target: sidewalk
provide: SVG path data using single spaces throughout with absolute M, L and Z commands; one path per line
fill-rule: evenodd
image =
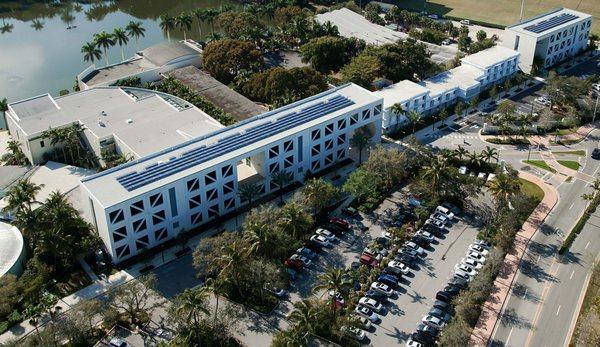
M 517 233 L 512 250 L 506 255 L 498 276 L 494 283 L 495 290 L 484 304 L 478 321 L 471 335 L 469 346 L 487 346 L 496 325 L 498 321 L 516 275 L 518 271 L 520 262 L 527 248 L 529 242 L 538 229 L 542 224 L 559 199 L 558 193 L 555 188 L 544 183 L 542 179 L 529 173 L 519 172 L 519 177 L 534 183 L 544 190 L 544 197 L 542 201 L 534 210 L 523 226 L 521 230 Z

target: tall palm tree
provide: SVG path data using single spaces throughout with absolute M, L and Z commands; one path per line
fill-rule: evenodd
M 107 49 L 113 46 L 115 43 L 112 35 L 104 31 L 99 32 L 101 33 L 94 34 L 94 42 L 97 47 L 101 47 L 103 49 L 103 53 L 105 57 L 107 67 L 109 64 L 109 59 L 107 53 Z
M 126 46 L 129 41 L 129 38 L 126 31 L 122 28 L 118 27 L 114 29 L 112 35 L 115 42 L 115 43 L 119 45 L 121 49 L 122 61 L 125 61 L 124 48 L 125 44 Z
M 167 14 L 164 14 L 160 16 L 160 23 L 159 25 L 162 30 L 167 34 L 168 41 L 171 42 L 170 33 L 170 31 L 174 29 L 175 27 L 175 19 Z
M 298 237 L 312 226 L 313 222 L 312 218 L 309 216 L 299 204 L 293 202 L 289 203 L 281 209 L 281 215 L 279 219 L 280 225 L 284 231 L 290 233 L 294 238 L 298 238 Z
M 389 112 L 397 119 L 395 120 L 397 121 L 400 116 L 403 114 L 404 114 L 404 110 L 401 104 L 400 103 L 396 103 L 389 108 Z M 398 126 L 398 122 L 396 122 L 396 123 L 395 126 L 396 127 Z
M 93 43 L 87 42 L 82 46 L 81 51 L 84 55 L 84 61 L 88 61 L 93 63 L 94 61 L 99 60 L 100 60 L 102 56 L 102 51 Z
M 32 22 L 31 27 L 38 31 L 42 30 L 45 24 L 44 22 L 39 20 L 40 19 L 34 19 Z
M 412 134 L 414 135 L 416 130 L 416 126 L 421 122 L 422 122 L 421 114 L 419 114 L 416 110 L 412 110 L 408 113 L 407 117 L 410 122 L 412 126 Z
M 237 193 L 243 203 L 243 201 L 248 201 L 248 205 L 251 206 L 254 198 L 259 196 L 260 192 L 260 187 L 258 184 L 252 183 L 249 183 L 241 185 L 238 187 L 238 191 Z
M 279 190 L 280 203 L 282 206 L 283 202 L 283 188 L 289 184 L 292 180 L 294 176 L 290 173 L 286 171 L 277 171 L 271 175 L 271 180 L 278 186 Z
M 294 325 L 294 326 L 308 334 L 314 332 L 315 325 L 317 322 L 317 311 L 312 302 L 308 300 L 304 299 L 304 300 L 294 303 L 294 310 L 289 314 L 289 319 Z
M 496 201 L 498 205 L 505 204 L 509 204 L 510 208 L 510 197 L 516 194 L 520 189 L 519 183 L 514 179 L 509 176 L 504 174 L 500 174 L 491 182 L 489 186 L 489 190 L 492 195 Z
M 7 165 L 29 165 L 29 161 L 23 152 L 20 147 L 20 142 L 13 140 L 9 140 L 6 147 L 7 153 L 6 153 L 0 157 L 0 162 L 1 162 Z
M 472 165 L 479 168 L 480 166 L 481 168 L 483 161 L 484 163 L 484 159 L 482 155 L 475 152 L 471 152 L 467 154 L 467 157 Z
M 197 8 L 197 9 L 192 10 L 192 15 L 196 18 L 199 36 L 201 39 L 202 35 L 202 31 L 201 26 L 203 22 L 207 19 L 206 13 L 206 9 L 201 8 Z
M 423 167 L 423 178 L 430 179 L 431 187 L 434 191 L 438 189 L 440 183 L 443 178 L 444 177 L 449 166 L 447 162 L 444 158 L 440 157 L 435 157 L 430 164 Z
M 466 156 L 469 152 L 464 147 L 460 146 L 458 146 L 454 151 L 454 156 L 460 161 L 462 161 Z
M 208 288 L 205 286 L 194 289 L 187 289 L 181 294 L 176 297 L 175 304 L 175 312 L 180 316 L 185 318 L 187 324 L 194 327 L 193 331 L 195 333 L 199 332 L 200 328 L 201 316 L 209 313 L 207 306 Z
M 313 289 L 315 291 L 324 290 L 328 292 L 339 293 L 345 293 L 351 286 L 349 279 L 341 268 L 327 267 L 324 273 L 320 274 L 317 278 L 317 283 Z M 332 296 L 331 301 L 331 307 L 334 313 L 333 318 L 335 322 L 336 316 L 336 310 L 337 306 L 336 303 L 335 296 Z
M 6 204 L 2 211 L 14 211 L 18 214 L 23 213 L 27 214 L 32 212 L 32 205 L 36 200 L 36 194 L 45 186 L 42 184 L 38 185 L 32 182 L 29 179 L 21 180 L 16 184 L 10 187 L 6 192 L 5 198 Z
M 219 10 L 211 8 L 212 9 L 207 9 L 205 15 L 205 19 L 211 26 L 211 31 L 214 36 L 214 22 L 216 18 L 220 13 Z
M 218 317 L 219 295 L 218 293 L 223 283 L 222 279 L 210 277 L 206 279 L 206 281 L 204 285 L 207 289 L 208 290 L 212 291 L 215 297 L 216 304 L 215 307 L 215 311 L 213 317 L 215 321 L 216 321 Z
M 136 48 L 138 52 L 140 50 L 139 45 L 139 38 L 145 36 L 145 33 L 146 29 L 142 26 L 142 22 L 137 21 L 130 21 L 125 28 L 125 29 L 130 37 L 135 39 L 136 43 Z
M 481 155 L 485 160 L 488 163 L 490 163 L 492 159 L 496 159 L 495 160 L 497 163 L 499 159 L 499 154 L 497 150 L 496 149 L 489 146 L 485 146 L 487 147 L 482 151 Z
M 67 140 L 67 133 L 65 128 L 50 128 L 42 133 L 42 137 L 46 138 L 50 140 L 50 144 L 54 147 L 60 146 L 63 156 L 62 160 L 66 162 L 65 144 Z
M 181 14 L 176 17 L 175 18 L 175 25 L 179 30 L 183 32 L 184 38 L 184 40 L 187 40 L 187 33 L 191 28 L 193 20 L 192 16 L 187 13 L 183 12 Z
M 269 243 L 271 238 L 271 234 L 272 226 L 268 224 L 260 223 L 251 223 L 253 224 L 246 223 L 243 237 L 245 241 L 247 241 L 249 245 L 245 252 L 248 254 L 257 254 L 266 255 L 270 251 L 269 247 Z
M 351 146 L 357 148 L 359 152 L 359 166 L 362 162 L 362 156 L 363 150 L 369 145 L 372 135 L 368 128 L 359 128 L 354 134 L 350 141 Z

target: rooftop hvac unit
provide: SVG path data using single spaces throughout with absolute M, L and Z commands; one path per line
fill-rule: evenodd
M 133 120 L 132 119 L 128 119 L 127 118 L 126 123 L 129 124 L 133 123 Z
M 98 119 L 98 125 L 101 127 L 105 127 L 105 126 L 104 122 L 100 119 Z

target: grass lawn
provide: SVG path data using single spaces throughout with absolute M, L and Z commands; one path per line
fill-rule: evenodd
M 577 170 L 580 168 L 580 164 L 576 161 L 570 160 L 557 160 L 558 163 L 564 166 L 573 170 Z
M 586 154 L 584 150 L 573 150 L 571 151 L 553 151 L 552 153 L 555 155 L 570 155 L 581 156 L 585 156 Z
M 577 128 L 568 128 L 566 129 L 560 129 L 557 131 L 558 133 L 558 135 L 568 135 L 574 133 L 579 129 Z M 553 135 L 555 135 L 556 134 L 556 131 L 554 131 L 550 133 Z
M 439 14 L 475 20 L 502 25 L 510 25 L 518 22 L 521 4 L 521 0 L 429 0 L 426 5 L 426 11 Z M 558 7 L 565 7 L 591 14 L 597 19 L 600 17 L 600 7 L 597 0 L 546 0 L 542 1 L 525 1 L 523 16 L 525 19 L 533 17 Z M 423 9 L 424 0 L 403 0 L 394 3 L 399 7 L 421 12 Z M 594 19 L 592 29 L 594 33 L 600 34 L 600 21 Z
M 524 160 L 523 163 L 529 164 L 543 169 L 551 172 L 556 173 L 556 170 L 555 170 L 546 163 L 545 161 L 541 160 Z
M 519 178 L 519 182 L 521 187 L 521 193 L 522 193 L 533 198 L 537 201 L 541 202 L 544 196 L 544 192 L 543 191 L 540 187 L 533 183 L 529 181 Z

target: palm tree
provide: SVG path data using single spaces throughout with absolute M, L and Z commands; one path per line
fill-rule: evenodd
M 249 254 L 257 254 L 266 255 L 270 251 L 268 247 L 271 236 L 271 230 L 272 226 L 268 224 L 262 223 L 248 223 L 246 222 L 243 236 L 244 240 L 248 242 L 249 245 L 246 251 L 248 255 Z
M 261 190 L 259 185 L 254 183 L 249 183 L 241 185 L 238 188 L 238 193 L 237 193 L 243 203 L 243 201 L 248 201 L 248 205 L 251 206 L 254 198 L 259 196 Z
M 277 171 L 271 175 L 271 180 L 279 187 L 280 204 L 283 205 L 283 188 L 289 184 L 292 180 L 294 176 L 290 173 L 286 171 Z
M 81 49 L 81 53 L 85 54 L 84 55 L 84 61 L 89 61 L 93 63 L 94 61 L 99 60 L 101 59 L 102 55 L 102 54 L 101 50 L 97 48 L 97 47 L 94 43 L 86 42 Z
M 222 279 L 218 278 L 213 278 L 211 277 L 206 279 L 206 281 L 204 285 L 207 289 L 208 290 L 212 291 L 215 297 L 216 304 L 215 307 L 215 311 L 213 317 L 215 321 L 216 321 L 218 317 L 219 295 L 218 293 L 221 286 L 223 284 Z
M 508 203 L 510 208 L 510 197 L 516 194 L 520 189 L 519 183 L 514 179 L 504 174 L 500 174 L 491 182 L 489 186 L 489 190 L 492 195 L 496 201 L 498 205 Z
M 109 63 L 109 61 L 107 53 L 107 49 L 114 45 L 115 43 L 112 35 L 104 31 L 99 32 L 101 33 L 94 34 L 94 42 L 97 47 L 101 47 L 103 49 L 103 53 L 105 57 L 106 63 L 107 67 Z
M 34 19 L 32 22 L 31 27 L 38 31 L 42 30 L 45 24 L 44 22 L 39 20 L 40 19 Z
M 203 22 L 207 19 L 206 13 L 206 9 L 201 8 L 197 8 L 197 9 L 192 10 L 192 15 L 196 18 L 198 29 L 200 39 L 202 36 L 202 31 L 201 26 Z
M 160 23 L 159 25 L 162 30 L 167 34 L 168 41 L 171 42 L 170 33 L 170 31 L 174 29 L 175 27 L 175 19 L 167 14 L 164 14 L 160 16 Z
M 191 28 L 192 23 L 193 21 L 192 16 L 184 12 L 183 12 L 173 20 L 176 22 L 174 23 L 177 28 L 181 31 L 182 31 L 184 36 L 184 40 L 187 40 L 187 33 Z
M 481 154 L 479 154 L 475 152 L 471 152 L 467 154 L 467 157 L 472 165 L 479 168 L 480 167 L 482 166 L 482 163 L 484 160 Z
M 67 134 L 66 129 L 62 128 L 50 128 L 42 133 L 42 137 L 49 139 L 52 146 L 55 147 L 58 145 L 60 145 L 63 155 L 62 161 L 66 161 L 65 145 L 67 138 Z
M 36 200 L 36 194 L 45 186 L 42 184 L 38 185 L 32 182 L 28 179 L 21 180 L 16 184 L 10 187 L 6 192 L 5 199 L 6 205 L 2 210 L 8 212 L 15 211 L 17 215 L 22 214 L 28 214 L 32 212 L 32 205 Z
M 186 323 L 191 326 L 193 326 L 193 330 L 192 334 L 200 331 L 200 327 L 201 315 L 209 313 L 207 306 L 208 288 L 204 286 L 194 289 L 187 289 L 181 294 L 176 297 L 175 304 L 175 311 L 178 316 L 185 317 Z
M 142 22 L 140 22 L 130 21 L 125 28 L 130 38 L 135 38 L 137 51 L 139 51 L 140 50 L 139 45 L 139 38 L 145 36 L 145 33 L 146 29 L 142 26 Z
M 469 152 L 464 147 L 460 146 L 458 146 L 457 149 L 454 150 L 454 155 L 459 161 L 463 161 L 461 160 L 466 157 L 466 156 Z
M 363 150 L 369 145 L 372 135 L 369 129 L 364 127 L 358 129 L 354 134 L 350 141 L 351 146 L 357 148 L 359 152 L 359 166 L 362 162 L 362 154 Z
M 124 46 L 128 44 L 129 38 L 125 30 L 122 28 L 116 27 L 118 28 L 114 28 L 113 33 L 112 35 L 115 42 L 115 43 L 119 45 L 121 49 L 122 61 L 125 61 L 124 50 Z
M 416 130 L 416 126 L 422 121 L 421 116 L 417 111 L 413 110 L 412 110 L 408 113 L 407 117 L 410 122 L 412 126 L 412 134 L 414 135 Z
M 0 99 L 0 112 L 6 112 L 8 109 L 8 102 L 6 98 L 2 98 L 4 99 Z
M 207 36 L 205 40 L 207 43 L 220 40 L 222 39 L 222 35 L 221 35 L 218 33 L 213 32 Z
M 8 152 L 0 157 L 0 161 L 7 165 L 29 165 L 29 159 L 25 155 L 21 149 L 19 141 L 12 140 L 8 140 L 6 148 Z
M 496 159 L 495 160 L 497 163 L 499 159 L 499 155 L 497 150 L 496 149 L 489 146 L 485 146 L 487 147 L 482 151 L 481 155 L 483 159 L 484 158 L 487 163 L 490 163 L 492 159 Z
M 289 314 L 289 319 L 300 331 L 304 331 L 308 334 L 314 332 L 314 328 L 317 321 L 317 311 L 313 303 L 308 300 L 304 299 L 304 300 L 294 303 L 294 310 Z
M 214 36 L 214 22 L 217 16 L 220 14 L 218 10 L 216 9 L 207 9 L 205 15 L 205 19 L 211 26 L 211 31 Z
M 312 226 L 313 222 L 312 218 L 304 211 L 303 207 L 296 203 L 292 202 L 293 203 L 289 203 L 281 209 L 281 215 L 279 219 L 280 225 L 284 231 L 290 233 L 294 238 L 298 238 L 298 237 Z
M 390 115 L 393 115 L 397 121 L 399 117 L 403 114 L 404 114 L 404 110 L 401 104 L 400 103 L 396 103 L 389 108 Z M 398 122 L 396 122 L 395 127 L 399 126 L 398 125 Z
M 324 290 L 328 292 L 339 293 L 345 293 L 347 289 L 351 288 L 351 284 L 343 269 L 339 268 L 328 267 L 322 274 L 317 277 L 317 283 L 313 289 L 315 291 Z M 336 314 L 336 310 L 337 306 L 336 303 L 335 296 L 331 296 L 331 307 L 334 313 L 333 319 L 335 322 Z
M 423 178 L 430 180 L 431 184 L 431 188 L 435 191 L 439 186 L 439 184 L 445 175 L 448 168 L 449 167 L 447 162 L 444 158 L 440 157 L 435 157 L 430 164 L 423 167 Z

